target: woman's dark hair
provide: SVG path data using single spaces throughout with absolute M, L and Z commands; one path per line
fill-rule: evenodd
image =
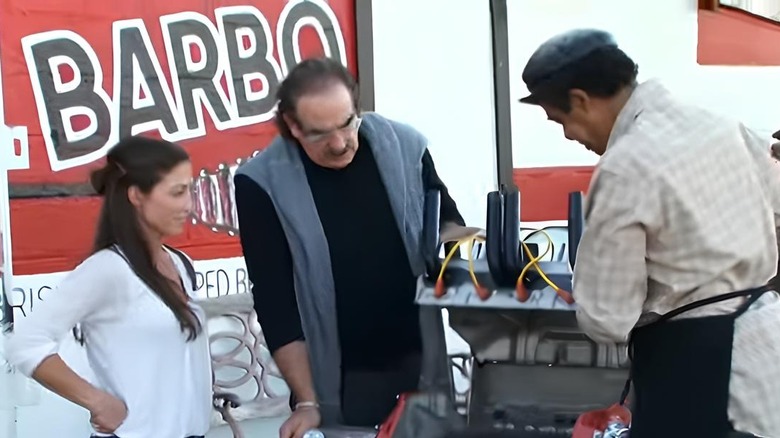
M 290 139 L 292 135 L 284 119 L 284 115 L 295 119 L 296 107 L 298 99 L 305 94 L 315 93 L 335 83 L 341 83 L 350 91 L 355 110 L 359 109 L 359 94 L 358 85 L 355 79 L 348 69 L 339 61 L 327 57 L 306 59 L 293 67 L 278 88 L 276 95 L 278 104 L 275 122 L 281 136 Z
M 91 172 L 91 183 L 94 188 L 104 199 L 99 217 L 93 249 L 93 253 L 117 245 L 134 271 L 159 297 L 172 311 L 190 340 L 194 339 L 201 330 L 201 324 L 185 300 L 181 299 L 177 291 L 178 285 L 159 272 L 154 264 L 152 255 L 135 208 L 128 199 L 128 189 L 134 185 L 143 193 L 147 194 L 176 166 L 191 159 L 181 146 L 166 141 L 136 136 L 123 139 L 108 152 L 106 164 L 101 168 Z
M 591 96 L 606 98 L 614 96 L 625 87 L 635 85 L 638 72 L 638 66 L 630 57 L 617 47 L 607 47 L 598 49 L 581 59 L 557 71 L 545 80 L 539 91 L 533 93 L 539 96 L 539 101 L 557 108 L 567 113 L 571 110 L 569 92 L 573 89 L 581 89 Z

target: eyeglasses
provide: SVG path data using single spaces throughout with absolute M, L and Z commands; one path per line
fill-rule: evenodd
M 355 114 L 344 126 L 340 127 L 328 132 L 320 133 L 308 134 L 304 136 L 304 137 L 307 142 L 314 143 L 322 142 L 336 133 L 345 134 L 350 134 L 358 130 L 362 122 L 362 118 Z

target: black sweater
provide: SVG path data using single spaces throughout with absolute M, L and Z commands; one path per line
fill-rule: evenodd
M 329 248 L 336 294 L 336 303 L 343 369 L 379 369 L 400 355 L 421 351 L 421 343 L 417 308 L 414 302 L 416 284 L 399 230 L 395 221 L 387 193 L 372 152 L 362 138 L 354 159 L 345 169 L 335 170 L 321 167 L 312 162 L 301 149 L 300 154 Z M 290 342 L 304 339 L 293 283 L 293 264 L 288 244 L 275 208 L 268 194 L 247 176 L 239 175 L 234 180 L 241 242 L 254 297 L 255 308 L 271 353 Z M 437 174 L 430 153 L 426 150 L 422 160 L 424 189 L 439 188 L 442 194 L 441 209 L 441 222 L 464 223 L 455 203 Z

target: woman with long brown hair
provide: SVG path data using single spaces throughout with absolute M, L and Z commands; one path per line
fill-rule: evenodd
M 182 233 L 192 207 L 191 187 L 192 169 L 188 154 L 179 146 L 169 142 L 140 137 L 131 137 L 123 140 L 108 152 L 106 165 L 92 173 L 91 182 L 97 192 L 104 197 L 92 254 L 62 280 L 57 289 L 29 316 L 18 321 L 7 345 L 8 358 L 19 370 L 59 395 L 90 411 L 92 427 L 98 436 L 116 436 L 122 438 L 168 437 L 173 438 L 198 437 L 207 433 L 211 411 L 211 372 L 204 312 L 193 302 L 194 288 L 191 261 L 186 255 L 163 244 L 163 238 Z M 96 377 L 96 382 L 88 382 L 73 371 L 57 354 L 59 341 L 77 324 L 80 328 L 89 363 Z

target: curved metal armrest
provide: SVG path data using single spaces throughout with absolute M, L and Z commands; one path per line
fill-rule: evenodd
M 208 319 L 208 330 L 212 370 L 212 401 L 214 409 L 221 415 L 213 415 L 212 426 L 227 424 L 237 438 L 243 437 L 238 428 L 244 420 L 277 417 L 289 414 L 289 394 L 280 389 L 284 383 L 283 377 L 276 366 L 268 349 L 254 309 L 252 294 L 247 292 L 200 300 L 198 302 L 205 312 Z M 226 369 L 236 370 L 229 373 L 224 373 Z
M 243 438 L 243 434 L 240 428 L 230 412 L 230 409 L 240 407 L 241 402 L 238 396 L 232 393 L 226 392 L 215 392 L 213 395 L 213 407 L 219 412 L 223 419 L 229 426 L 235 438 Z
M 215 409 L 219 410 L 222 408 L 228 409 L 229 408 L 236 408 L 241 406 L 241 402 L 240 398 L 236 395 L 232 393 L 226 392 L 215 392 L 213 395 L 213 400 Z

